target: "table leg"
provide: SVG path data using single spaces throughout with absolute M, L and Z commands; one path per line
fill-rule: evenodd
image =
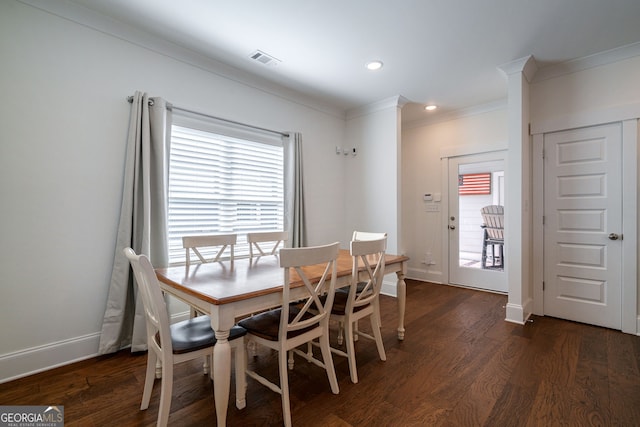
M 231 372 L 231 347 L 228 340 L 230 331 L 215 330 L 217 342 L 213 351 L 214 356 L 213 365 L 214 396 L 217 419 L 217 426 L 226 426 L 226 416 L 228 407 Z
M 406 301 L 406 284 L 404 280 L 405 275 L 403 270 L 396 272 L 397 278 L 397 287 L 398 309 L 398 340 L 404 340 L 405 330 L 404 325 L 404 321 Z

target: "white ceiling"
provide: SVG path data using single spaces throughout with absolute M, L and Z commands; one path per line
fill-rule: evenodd
M 506 80 L 497 67 L 532 54 L 540 67 L 549 66 L 640 41 L 640 0 L 262 0 L 70 0 L 79 4 L 214 59 L 304 94 L 309 94 L 330 105 L 347 110 L 399 95 L 416 104 L 434 103 L 440 106 L 438 114 L 491 103 L 506 98 Z M 266 66 L 248 58 L 258 49 L 280 60 L 278 66 Z M 381 59 L 385 66 L 378 72 L 367 71 L 363 65 L 371 59 Z M 427 113 L 418 108 L 404 108 L 403 117 L 414 119 Z

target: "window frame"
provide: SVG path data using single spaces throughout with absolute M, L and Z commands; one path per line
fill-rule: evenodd
M 174 112 L 168 131 L 171 142 L 167 169 L 169 170 L 167 194 L 168 206 L 167 229 L 169 265 L 179 265 L 185 263 L 185 252 L 182 246 L 180 234 L 184 235 L 237 233 L 238 237 L 235 253 L 236 257 L 249 256 L 249 247 L 246 241 L 246 233 L 260 231 L 283 231 L 285 226 L 285 161 L 284 142 L 281 135 L 232 122 L 198 117 L 193 115 Z M 172 178 L 172 161 L 174 146 L 174 127 L 178 128 L 177 133 L 184 132 L 184 129 L 207 133 L 216 140 L 224 140 L 226 144 L 234 144 L 245 145 L 247 140 L 249 145 L 260 144 L 265 151 L 273 155 L 278 152 L 278 166 L 270 164 L 268 168 L 279 171 L 279 187 L 272 191 L 279 196 L 278 206 L 270 211 L 266 208 L 270 202 L 265 201 L 253 200 L 253 208 L 260 212 L 260 207 L 254 204 L 266 203 L 264 212 L 270 212 L 265 223 L 236 222 L 237 219 L 225 221 L 226 226 L 213 229 L 211 225 L 203 227 L 199 230 L 191 229 L 187 231 L 180 232 L 180 227 L 176 226 L 176 215 L 175 190 Z M 251 202 L 244 200 L 246 206 L 251 206 Z M 234 154 L 242 156 L 241 149 Z M 252 149 L 244 145 L 243 149 Z M 236 200 L 229 205 L 240 202 Z M 260 188 L 257 184 L 252 188 Z M 232 161 L 226 161 L 229 165 Z M 244 216 L 241 214 L 236 217 Z

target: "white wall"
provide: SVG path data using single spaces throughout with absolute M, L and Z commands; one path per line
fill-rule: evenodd
M 346 167 L 344 184 L 335 190 L 343 196 L 347 207 L 345 220 L 346 240 L 350 239 L 353 230 L 377 232 L 384 232 L 388 234 L 387 253 L 400 253 L 399 246 L 399 204 L 400 172 L 399 113 L 398 98 L 393 98 L 361 110 L 347 120 L 347 142 L 348 148 L 356 147 L 357 156 L 345 156 Z
M 341 187 L 335 189 L 343 198 L 346 207 L 343 241 L 349 241 L 354 230 L 387 233 L 387 253 L 404 254 L 401 238 L 401 224 L 399 220 L 402 207 L 400 199 L 401 177 L 400 110 L 405 101 L 399 95 L 349 112 L 347 121 L 346 142 L 346 149 L 356 148 L 356 155 L 345 155 L 345 179 Z M 395 274 L 390 274 L 385 277 L 381 293 L 395 297 L 397 293 L 397 278 Z
M 458 148 L 464 152 L 471 152 L 505 148 L 507 144 L 507 108 L 503 107 L 489 111 L 465 116 L 443 122 L 405 127 L 402 132 L 402 207 L 403 240 L 405 252 L 410 258 L 407 277 L 443 284 L 442 262 L 447 255 L 443 253 L 442 247 L 443 229 L 442 220 L 447 214 L 447 206 L 441 206 L 439 212 L 427 212 L 423 194 L 443 192 L 442 165 L 441 150 L 445 148 L 450 151 Z M 428 267 L 422 263 L 428 251 L 434 264 Z
M 577 115 L 590 116 L 597 121 L 600 116 L 608 119 L 607 110 L 612 110 L 640 102 L 640 85 L 638 81 L 638 70 L 640 70 L 640 55 L 608 64 L 540 80 L 535 78 L 531 88 L 531 119 L 533 132 L 539 126 L 552 126 L 556 123 L 569 120 Z
M 194 60 L 191 64 L 160 51 L 156 51 L 15 1 L 0 1 L 0 94 L 0 193 L 1 201 L 0 290 L 0 380 L 96 354 L 113 259 L 120 203 L 129 107 L 125 99 L 139 89 L 183 107 L 272 129 L 299 131 L 303 133 L 305 182 L 310 245 L 344 239 L 344 198 L 334 190 L 344 184 L 344 159 L 335 155 L 335 145 L 344 145 L 345 123 L 342 113 L 303 103 L 207 70 L 215 65 L 177 50 L 175 55 Z
M 532 239 L 531 164 L 531 153 L 529 141 L 530 113 L 530 100 L 529 79 L 535 64 L 534 59 L 530 56 L 513 62 L 502 68 L 507 77 L 508 93 L 508 128 L 509 140 L 505 171 L 507 179 L 505 187 L 505 246 L 508 250 L 508 261 L 505 266 L 508 292 L 508 301 L 506 307 L 506 321 L 523 324 L 532 312 L 533 300 L 532 272 L 531 268 L 532 260 L 531 243 Z

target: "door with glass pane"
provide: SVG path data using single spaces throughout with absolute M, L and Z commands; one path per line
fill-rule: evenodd
M 482 208 L 486 206 L 500 206 L 504 211 L 504 151 L 455 157 L 448 159 L 449 181 L 448 231 L 449 237 L 449 283 L 500 292 L 507 292 L 505 266 L 508 259 L 504 245 L 487 238 L 485 231 L 487 224 L 481 213 Z

